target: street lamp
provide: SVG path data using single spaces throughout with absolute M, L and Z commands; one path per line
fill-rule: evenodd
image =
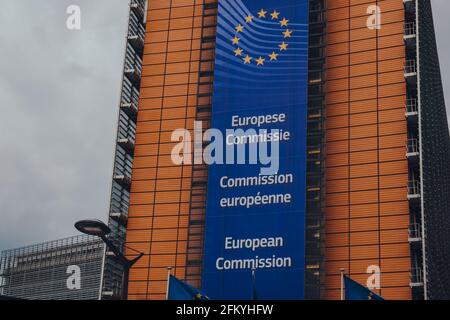
M 131 267 L 145 254 L 141 253 L 131 260 L 128 260 L 115 244 L 106 237 L 111 231 L 109 227 L 102 221 L 92 219 L 94 220 L 83 220 L 76 222 L 74 226 L 78 230 L 82 233 L 93 236 L 100 237 L 106 245 L 114 254 L 124 268 L 124 272 L 122 282 L 121 300 L 126 300 L 128 296 L 128 286 L 129 272 Z
M 105 237 L 111 232 L 110 228 L 104 223 L 102 221 L 98 220 L 82 220 L 75 223 L 75 228 L 81 232 L 85 234 L 100 237 L 100 238 Z

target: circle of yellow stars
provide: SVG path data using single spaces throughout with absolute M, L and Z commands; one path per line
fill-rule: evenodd
M 235 56 L 240 58 L 244 64 L 251 64 L 254 60 L 257 66 L 264 66 L 266 60 L 271 59 L 268 61 L 276 61 L 281 52 L 289 50 L 288 49 L 289 44 L 285 42 L 292 37 L 293 31 L 289 29 L 289 20 L 284 17 L 281 20 L 280 15 L 281 13 L 275 10 L 271 13 L 268 13 L 265 9 L 261 9 L 257 14 L 259 19 L 269 19 L 273 20 L 278 21 L 282 29 L 283 41 L 278 45 L 279 49 L 272 51 L 272 53 L 266 56 L 260 56 L 257 58 L 251 56 L 245 53 L 243 49 L 240 48 L 239 44 L 240 40 L 239 35 L 243 33 L 245 29 L 246 25 L 253 23 L 255 17 L 251 15 L 246 16 L 244 25 L 238 24 L 235 28 L 236 32 L 235 37 L 231 39 L 232 45 L 237 48 L 233 51 Z

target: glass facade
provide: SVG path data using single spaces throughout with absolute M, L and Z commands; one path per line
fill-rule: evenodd
M 422 277 L 425 288 L 424 293 L 418 292 L 428 299 L 450 299 L 450 278 L 447 271 L 450 260 L 450 251 L 448 250 L 450 221 L 449 217 L 450 207 L 450 189 L 447 185 L 450 180 L 450 171 L 448 166 L 450 159 L 450 140 L 448 132 L 448 125 L 437 50 L 434 30 L 432 10 L 430 1 L 419 0 L 417 9 L 416 26 L 418 42 L 417 47 L 418 64 L 419 114 L 420 138 L 421 170 L 421 199 L 422 221 L 421 227 L 422 251 L 422 260 L 419 264 L 419 273 Z
M 117 140 L 112 181 L 112 185 L 108 225 L 112 231 L 108 238 L 124 253 L 124 246 L 130 200 L 131 183 L 132 171 L 136 141 L 136 125 L 140 106 L 139 100 L 142 71 L 142 58 L 144 49 L 145 23 L 147 0 L 131 0 L 130 5 L 127 40 L 125 46 L 125 59 L 123 69 L 122 87 L 118 117 Z M 119 299 L 122 288 L 123 272 L 123 266 L 117 261 L 113 252 L 106 250 L 104 260 L 104 272 L 102 280 L 102 299 Z
M 83 235 L 29 246 L 16 249 L 1 251 L 0 256 L 0 295 L 29 300 L 99 300 L 100 282 L 102 270 L 102 264 L 104 249 L 104 244 L 99 238 Z

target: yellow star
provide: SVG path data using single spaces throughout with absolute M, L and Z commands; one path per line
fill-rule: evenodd
M 246 17 L 245 16 L 246 23 L 248 23 L 252 22 L 253 18 L 254 17 L 250 15 Z
M 286 19 L 286 18 L 282 18 L 284 19 L 280 21 L 280 23 L 281 27 L 286 26 L 287 28 L 289 20 Z
M 232 44 L 234 45 L 239 43 L 240 37 L 239 39 L 236 35 L 232 40 Z
M 277 19 L 279 19 L 279 16 L 280 12 L 277 12 L 275 9 L 273 13 L 271 13 L 272 20 Z
M 258 13 L 259 18 L 266 18 L 266 14 L 268 12 L 263 10 L 265 9 L 261 9 Z
M 243 32 L 244 28 L 241 24 L 239 24 L 236 26 L 236 30 L 239 34 L 239 32 Z
M 257 59 L 256 59 L 258 67 L 260 65 L 264 65 L 265 59 L 261 57 L 260 57 Z
M 275 53 L 275 52 L 271 52 L 273 53 L 269 55 L 270 59 L 270 61 L 277 60 L 278 54 Z
M 293 32 L 292 30 L 287 29 L 284 33 L 283 31 L 284 37 L 285 38 L 290 38 Z
M 252 59 L 248 54 L 245 58 L 243 58 L 244 63 L 246 64 L 250 64 L 250 63 Z
M 234 49 L 235 56 L 242 56 L 243 51 L 242 49 L 238 47 L 235 51 Z
M 283 43 L 279 45 L 280 49 L 280 51 L 286 51 L 288 46 L 289 45 L 284 42 L 281 42 Z

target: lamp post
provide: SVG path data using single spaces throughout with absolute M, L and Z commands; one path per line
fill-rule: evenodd
M 128 284 L 129 272 L 131 267 L 145 254 L 141 253 L 131 260 L 127 259 L 117 246 L 112 243 L 107 237 L 107 236 L 111 231 L 109 227 L 103 222 L 99 220 L 82 220 L 75 223 L 74 227 L 82 233 L 93 236 L 100 237 L 106 245 L 114 254 L 124 268 L 124 272 L 122 280 L 121 297 L 122 300 L 126 300 L 128 296 Z

